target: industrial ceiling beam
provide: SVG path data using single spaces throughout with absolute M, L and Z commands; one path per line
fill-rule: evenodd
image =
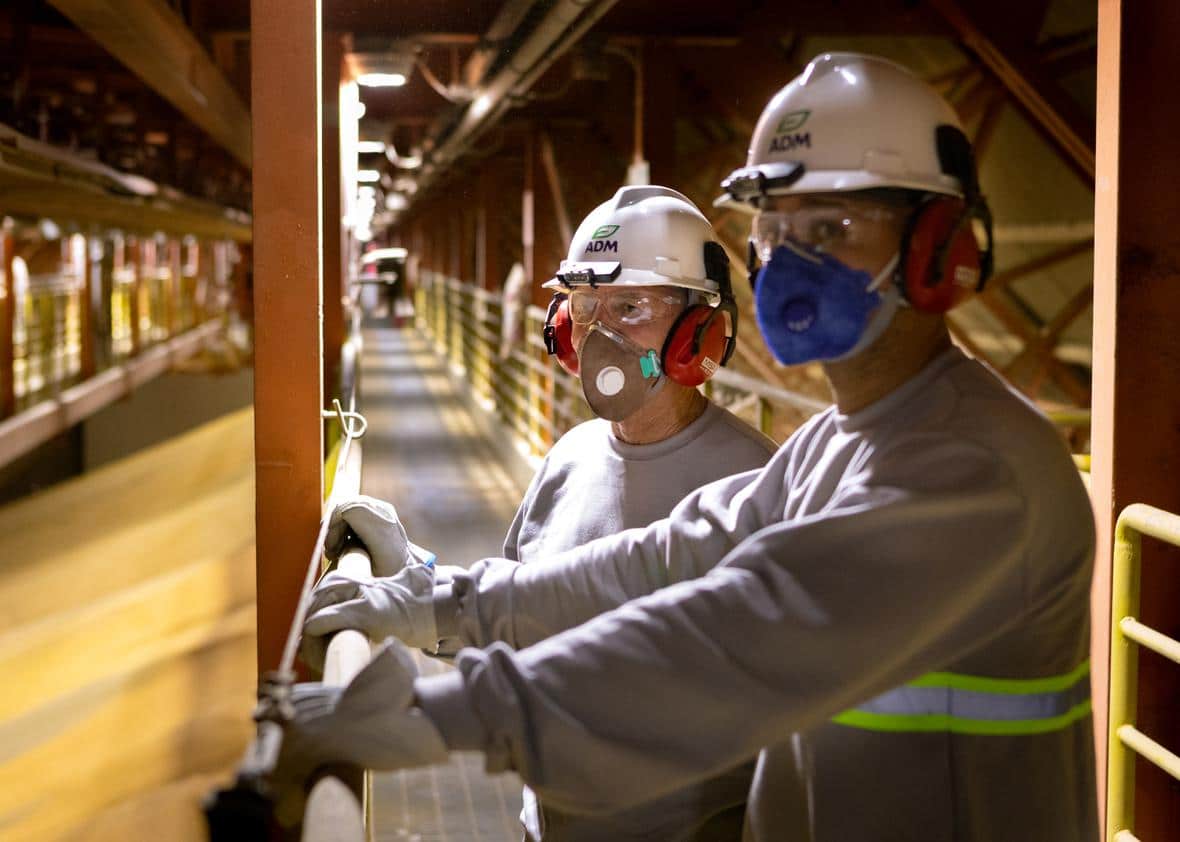
M 251 164 L 251 126 L 249 111 L 184 21 L 162 0 L 49 0 L 54 6 L 235 157 L 238 161 L 247 166 Z
M 1061 98 L 1048 96 L 1035 66 L 1021 57 L 1015 57 L 992 40 L 954 0 L 927 0 L 928 4 L 939 13 L 957 34 L 964 47 L 971 53 L 1001 82 L 1014 98 L 1062 152 L 1069 163 L 1092 185 L 1095 173 L 1094 141 L 1092 132 L 1066 113 L 1068 109 Z
M 558 0 L 513 51 L 510 59 L 475 91 L 476 97 L 458 113 L 454 123 L 434 136 L 429 160 L 418 176 L 419 196 L 450 167 L 471 148 L 475 141 L 503 116 L 516 99 L 524 95 L 554 62 L 564 55 L 618 0 Z

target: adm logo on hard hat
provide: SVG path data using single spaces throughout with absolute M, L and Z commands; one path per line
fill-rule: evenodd
M 595 230 L 585 250 L 587 253 L 594 252 L 603 252 L 608 251 L 618 253 L 618 241 L 605 239 L 616 233 L 620 226 L 618 225 L 603 225 Z
M 810 110 L 799 110 L 786 113 L 778 124 L 775 137 L 771 140 L 769 151 L 774 152 L 789 151 L 801 147 L 811 148 L 810 132 L 800 134 L 797 130 L 805 124 L 810 114 Z

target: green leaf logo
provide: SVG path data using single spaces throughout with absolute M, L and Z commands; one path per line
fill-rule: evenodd
M 810 110 L 801 110 L 799 111 L 790 112 L 783 117 L 777 128 L 777 133 L 784 133 L 794 131 L 802 127 L 807 120 L 810 114 Z
M 594 240 L 600 239 L 612 236 L 619 228 L 619 225 L 604 225 L 595 230 L 590 239 Z

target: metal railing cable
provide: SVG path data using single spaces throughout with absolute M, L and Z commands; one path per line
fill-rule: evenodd
M 320 525 L 278 667 L 261 678 L 255 712 L 256 732 L 237 768 L 232 786 L 211 793 L 204 807 L 211 842 L 260 842 L 287 838 L 276 823 L 270 778 L 279 762 L 284 724 L 292 718 L 291 692 L 295 679 L 294 664 L 303 625 L 310 605 L 311 592 L 322 571 L 323 553 L 332 511 L 340 498 L 360 491 L 360 440 L 367 428 L 364 417 L 357 411 L 359 324 L 355 321 L 342 353 L 341 386 L 348 409 L 336 398 L 332 410 L 321 415 L 339 420 L 342 438 L 330 489 L 322 507 Z M 364 839 L 363 804 L 357 802 L 364 789 L 355 771 L 332 768 L 317 778 L 309 791 L 303 825 L 303 839 L 323 842 Z M 368 662 L 369 642 L 362 634 L 363 659 L 357 656 L 356 632 L 337 634 L 329 644 L 325 669 L 325 684 L 343 685 Z M 353 545 L 339 562 L 355 574 L 370 575 L 371 567 L 367 553 Z M 359 821 L 359 833 L 350 832 Z

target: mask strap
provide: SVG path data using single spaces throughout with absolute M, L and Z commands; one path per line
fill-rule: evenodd
M 895 275 L 900 259 L 900 251 L 897 251 L 877 276 L 872 281 L 866 289 L 867 292 L 876 292 L 888 280 Z

